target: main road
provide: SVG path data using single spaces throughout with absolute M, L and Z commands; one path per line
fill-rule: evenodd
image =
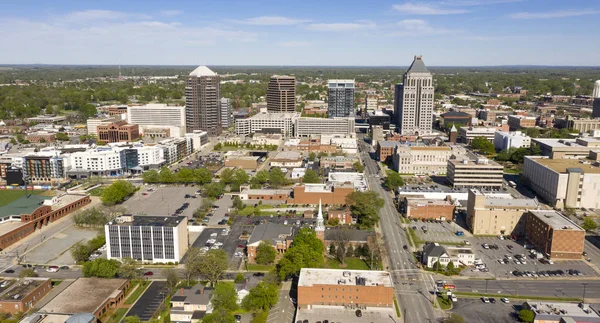
M 585 288 L 585 299 L 600 299 L 600 280 L 556 280 L 552 279 L 542 280 L 487 280 L 477 280 L 455 279 L 453 283 L 456 287 L 456 292 L 465 292 L 482 293 L 495 294 L 499 294 L 529 296 L 539 296 L 563 298 L 565 297 L 572 298 L 584 298 L 584 286 Z
M 378 174 L 378 164 L 369 156 L 370 146 L 360 138 L 359 147 L 365 167 L 365 174 L 369 183 L 370 190 L 378 193 L 384 200 L 384 205 L 380 212 L 380 227 L 387 249 L 387 256 L 389 264 L 387 268 L 392 274 L 395 286 L 395 293 L 402 311 L 404 322 L 436 322 L 438 316 L 433 308 L 431 291 L 434 289 L 432 275 L 425 274 L 418 269 L 410 252 L 403 249 L 404 245 L 409 245 L 405 232 L 401 225 L 399 217 L 390 194 L 383 189 Z

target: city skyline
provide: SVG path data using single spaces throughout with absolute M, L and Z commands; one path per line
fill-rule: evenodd
M 66 0 L 48 4 L 38 1 L 4 4 L 0 19 L 0 28 L 5 43 L 11 44 L 11 50 L 0 52 L 0 64 L 197 65 L 377 66 L 405 66 L 405 61 L 417 54 L 428 58 L 428 66 L 489 66 L 508 65 L 599 66 L 600 58 L 594 54 L 600 50 L 600 44 L 591 40 L 599 25 L 600 5 L 585 1 L 500 0 L 374 1 L 367 3 L 356 1 L 318 3 L 311 1 L 298 3 L 260 2 L 225 2 L 214 3 L 178 1 L 167 4 L 107 1 L 93 5 Z

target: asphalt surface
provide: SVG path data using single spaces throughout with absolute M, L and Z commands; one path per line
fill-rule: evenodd
M 596 280 L 523 280 L 516 281 L 512 280 L 487 280 L 487 293 L 494 294 L 522 295 L 527 296 L 565 297 L 574 298 L 583 298 L 584 287 L 584 283 L 586 284 L 585 293 L 586 300 L 591 299 L 600 299 L 600 281 Z M 463 292 L 486 293 L 486 280 L 453 280 L 453 283 L 456 287 L 456 291 Z
M 127 316 L 138 316 L 141 321 L 149 321 L 154 315 L 168 294 L 168 289 L 166 281 L 154 281 L 148 287 L 136 302 L 131 308 L 127 314 Z
M 517 315 L 518 310 L 520 310 L 522 302 L 516 300 L 511 303 L 506 304 L 497 299 L 497 303 L 484 303 L 479 299 L 459 298 L 457 302 L 453 304 L 452 312 L 456 313 L 464 318 L 466 322 L 506 323 L 518 322 Z
M 384 207 L 380 211 L 380 224 L 383 236 L 388 250 L 389 270 L 393 275 L 396 297 L 403 312 L 404 322 L 435 322 L 438 317 L 433 308 L 429 291 L 433 289 L 433 280 L 430 275 L 420 272 L 417 268 L 411 253 L 403 250 L 403 245 L 409 245 L 405 232 L 401 226 L 398 214 L 389 193 L 382 188 L 380 178 L 375 176 L 378 172 L 378 166 L 369 154 L 371 147 L 362 140 L 358 140 L 361 153 L 361 157 L 365 166 L 365 172 L 369 182 L 369 186 L 371 190 L 378 193 L 385 201 Z

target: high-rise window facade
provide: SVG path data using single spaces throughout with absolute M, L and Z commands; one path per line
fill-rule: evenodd
M 432 74 L 428 70 L 424 64 L 421 56 L 415 56 L 414 60 L 408 70 L 404 75 L 402 84 L 396 86 L 395 100 L 394 104 L 395 108 L 395 114 L 394 118 L 397 126 L 397 131 L 402 135 L 420 135 L 432 133 L 434 97 L 434 90 Z

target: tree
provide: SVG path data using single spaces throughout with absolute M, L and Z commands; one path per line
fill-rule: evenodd
M 88 260 L 90 254 L 88 250 L 88 246 L 85 243 L 81 242 L 77 242 L 76 244 L 71 247 L 71 254 L 76 263 L 82 263 Z
M 241 184 L 242 185 L 248 183 L 250 179 L 249 175 L 247 174 L 245 170 L 241 169 L 237 169 L 233 175 L 233 179 L 231 185 L 231 191 L 240 191 Z
M 131 195 L 135 190 L 134 186 L 130 182 L 122 180 L 117 180 L 103 191 L 101 197 L 103 204 L 108 205 L 113 205 L 121 202 L 127 197 Z
M 24 269 L 19 272 L 19 276 L 20 278 L 31 277 L 37 277 L 38 275 L 33 269 L 27 268 L 28 269 Z
M 332 242 L 329 247 L 329 255 L 334 255 L 336 254 L 336 250 L 335 243 Z
M 235 278 L 234 281 L 234 283 L 238 284 L 241 283 L 245 281 L 245 278 L 243 274 L 242 273 L 238 273 Z
M 224 187 L 222 183 L 208 183 L 210 184 L 205 184 L 203 187 L 203 191 L 204 195 L 210 198 L 216 199 L 217 198 L 224 193 Z
M 198 183 L 199 184 L 203 184 L 210 183 L 212 180 L 212 173 L 208 170 L 205 168 L 198 168 L 193 171 L 194 178 L 194 182 Z
M 465 323 L 465 321 L 463 317 L 455 313 L 451 313 L 450 317 L 444 319 L 443 323 Z
M 309 161 L 315 161 L 316 157 L 316 154 L 314 152 L 310 152 L 308 157 Z
M 174 172 L 173 174 L 173 171 L 167 167 L 162 167 L 159 173 L 160 181 L 162 183 L 174 183 L 176 180 L 176 176 Z
M 257 263 L 261 265 L 268 265 L 273 263 L 276 257 L 276 251 L 271 242 L 267 240 L 263 241 L 261 241 L 257 249 L 256 260 Z
M 513 163 L 518 164 L 522 164 L 526 155 L 530 155 L 530 149 L 526 148 L 518 148 L 513 150 L 512 149 L 510 159 Z
M 232 284 L 218 283 L 212 295 L 211 301 L 214 308 L 223 309 L 229 312 L 234 311 L 238 309 L 237 298 L 237 293 L 235 289 Z
M 249 293 L 242 302 L 242 307 L 246 310 L 250 311 L 254 311 L 261 310 L 266 311 L 268 310 L 277 303 L 279 291 L 276 285 L 264 282 L 260 282 L 258 285 L 251 289 Z
M 211 249 L 200 257 L 200 262 L 198 268 L 198 274 L 203 278 L 209 281 L 213 287 L 216 284 L 223 276 L 228 267 L 228 262 L 227 255 L 224 250 L 216 249 Z
M 154 170 L 150 170 L 148 171 L 147 171 L 142 174 L 142 178 L 145 184 L 146 183 L 159 183 L 160 180 L 160 176 L 158 171 Z
M 295 238 L 292 244 L 277 265 L 277 272 L 280 279 L 285 279 L 299 274 L 301 268 L 322 268 L 324 264 L 323 258 L 324 246 L 321 240 L 317 238 L 315 232 L 309 228 L 301 228 Z
M 220 142 L 216 144 L 215 143 L 214 150 L 216 151 L 220 150 L 224 147 L 223 146 Z
M 184 275 L 186 280 L 189 285 L 191 280 L 199 275 L 200 266 L 202 261 L 203 261 L 202 252 L 200 248 L 194 247 L 190 247 L 186 253 L 187 257 L 184 266 Z
M 455 265 L 454 265 L 453 261 L 450 261 L 447 266 L 447 268 L 446 266 L 447 271 L 451 272 L 455 269 Z
M 399 187 L 405 185 L 404 181 L 400 175 L 400 174 L 395 171 L 391 170 L 387 170 L 386 174 L 387 174 L 385 181 L 385 186 L 388 190 L 392 191 Z
M 240 197 L 236 195 L 234 198 L 232 205 L 236 210 L 240 210 L 244 208 L 244 204 L 240 198 Z
M 226 168 L 221 172 L 220 177 L 220 182 L 225 184 L 229 184 L 234 181 L 234 176 L 235 170 L 232 168 Z
M 274 188 L 278 188 L 286 184 L 287 184 L 287 182 L 285 178 L 285 175 L 280 168 L 274 167 L 276 168 L 271 168 L 270 172 L 269 173 L 269 181 L 270 185 Z
M 433 265 L 433 269 L 434 271 L 438 271 L 441 270 L 442 266 L 439 261 L 436 261 Z
M 359 161 L 355 161 L 353 164 L 353 170 L 360 173 L 364 172 L 364 168 L 365 168 L 363 164 Z
M 195 178 L 193 169 L 188 168 L 181 168 L 177 174 L 176 173 L 177 182 L 182 183 L 190 183 L 194 182 Z
M 593 219 L 589 217 L 585 217 L 583 222 L 581 225 L 581 227 L 585 230 L 589 232 L 595 231 L 598 227 L 598 225 Z
M 338 226 L 340 223 L 340 219 L 336 217 L 332 217 L 327 220 L 327 224 L 330 226 Z
M 258 183 L 262 184 L 266 183 L 269 179 L 269 172 L 265 170 L 260 170 L 262 171 L 257 172 L 253 178 L 254 179 L 256 179 Z
M 334 244 L 336 252 L 335 255 L 339 262 L 343 265 L 345 265 L 345 259 L 351 246 L 350 243 L 350 232 L 346 227 L 341 229 L 336 229 L 332 232 L 332 244 Z
M 535 315 L 535 314 L 533 311 L 525 309 L 521 309 L 519 312 L 519 320 L 523 322 L 529 323 L 534 321 Z
M 134 279 L 139 277 L 140 275 L 137 264 L 135 260 L 131 258 L 124 258 L 118 272 L 118 276 L 121 277 L 128 279 Z
M 371 228 L 379 219 L 379 210 L 384 206 L 384 200 L 378 196 L 380 195 L 373 191 L 364 191 L 366 192 L 355 191 L 346 196 L 346 202 L 350 207 L 352 214 L 356 215 L 359 225 L 366 228 Z
M 167 286 L 168 286 L 170 290 L 173 290 L 178 284 L 180 280 L 179 274 L 178 274 L 177 270 L 176 270 L 172 268 L 165 268 L 162 272 L 167 282 Z
M 303 178 L 303 183 L 319 183 L 320 181 L 319 175 L 318 174 L 315 170 L 309 169 L 307 169 Z
M 367 240 L 367 244 L 363 247 L 363 251 L 370 259 L 370 265 L 371 271 L 375 269 L 377 263 L 382 260 L 386 252 L 383 236 L 379 233 L 375 233 L 374 235 L 369 236 Z
M 481 153 L 487 155 L 494 154 L 495 150 L 493 143 L 488 140 L 484 137 L 482 136 L 478 136 L 473 139 L 471 143 L 471 147 L 475 150 L 477 150 Z
M 95 259 L 95 260 L 84 263 L 82 272 L 85 278 L 87 277 L 113 278 L 117 276 L 120 268 L 120 262 L 116 260 L 112 259 L 111 260 L 100 258 Z
M 66 133 L 58 132 L 60 133 L 56 133 L 56 140 L 63 141 L 69 141 L 69 137 Z
M 223 309 L 217 308 L 215 308 L 215 309 L 212 313 L 208 314 L 202 318 L 202 323 L 234 323 L 236 322 L 235 318 L 232 313 L 229 312 Z

